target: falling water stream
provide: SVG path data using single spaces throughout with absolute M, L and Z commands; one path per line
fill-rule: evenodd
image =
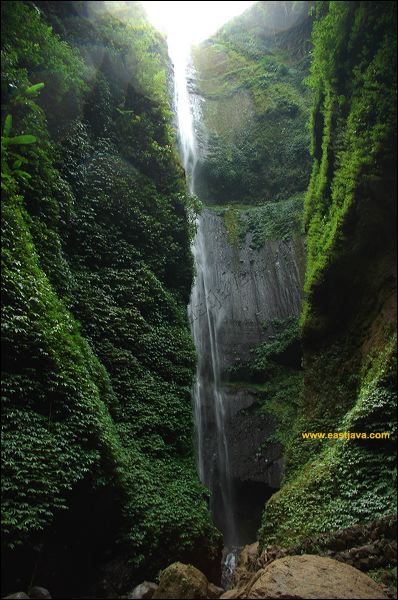
M 197 446 L 197 462 L 200 479 L 211 491 L 210 507 L 217 524 L 223 533 L 225 546 L 230 550 L 236 543 L 236 530 L 233 507 L 233 493 L 228 446 L 225 428 L 227 408 L 221 382 L 221 358 L 219 349 L 218 326 L 220 319 L 220 306 L 211 299 L 210 275 L 211 267 L 208 240 L 205 235 L 206 220 L 201 214 L 197 221 L 197 231 L 192 248 L 195 266 L 195 278 L 188 310 L 193 337 L 198 356 L 196 379 L 193 391 L 194 414 Z M 195 123 L 200 117 L 194 95 L 189 92 L 189 78 L 193 78 L 193 69 L 188 46 L 182 51 L 181 45 L 173 46 L 173 39 L 169 39 L 169 53 L 174 66 L 175 103 L 180 151 L 187 177 L 189 192 L 195 194 L 195 180 L 198 157 L 198 146 L 195 131 Z M 212 438 L 211 443 L 213 451 L 209 461 L 206 447 L 209 434 Z M 230 555 L 225 563 L 232 567 L 233 559 Z M 216 497 L 217 507 L 213 505 Z
M 255 540 L 264 504 L 280 484 L 283 460 L 277 447 L 264 449 L 264 440 L 274 431 L 272 423 L 258 415 L 254 418 L 244 412 L 257 401 L 245 387 L 232 388 L 229 384 L 230 368 L 250 360 L 252 349 L 266 339 L 272 339 L 273 330 L 264 332 L 264 324 L 299 316 L 301 306 L 303 271 L 302 253 L 299 240 L 265 240 L 261 248 L 255 247 L 250 233 L 237 245 L 229 243 L 223 217 L 207 207 L 201 213 L 197 220 L 197 231 L 192 245 L 195 267 L 195 278 L 188 311 L 192 334 L 198 356 L 196 377 L 192 395 L 193 399 L 198 472 L 202 483 L 210 490 L 210 508 L 214 521 L 224 538 L 223 583 L 226 587 L 241 547 Z M 195 73 L 189 50 L 189 44 L 182 45 L 179 36 L 169 38 L 169 52 L 174 68 L 175 109 L 181 158 L 186 172 L 189 190 L 193 195 L 205 182 L 200 180 L 199 155 L 203 145 L 198 142 L 203 131 L 200 100 L 195 91 Z

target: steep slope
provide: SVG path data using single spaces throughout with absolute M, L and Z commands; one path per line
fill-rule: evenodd
M 195 49 L 193 58 L 197 71 L 197 90 L 202 98 L 203 123 L 198 130 L 204 152 L 198 169 L 198 195 L 210 204 L 260 204 L 266 201 L 285 200 L 306 190 L 310 171 L 309 138 L 306 125 L 310 103 L 308 88 L 303 84 L 309 65 L 309 40 L 311 28 L 307 2 L 256 2 L 253 7 L 224 27 L 212 38 Z
M 89 2 L 2 2 L 2 90 L 6 119 L 4 131 L 2 173 L 4 247 L 3 251 L 3 505 L 5 591 L 19 584 L 24 589 L 36 576 L 56 594 L 80 594 L 94 583 L 101 563 L 113 561 L 105 578 L 121 592 L 142 573 L 149 577 L 170 558 L 211 560 L 217 547 L 217 535 L 207 512 L 206 492 L 197 479 L 193 455 L 190 395 L 195 358 L 185 311 L 193 274 L 184 179 L 177 157 L 171 121 L 168 73 L 170 69 L 164 41 L 147 23 L 137 3 L 117 3 L 123 14 L 109 15 L 105 3 Z M 116 594 L 112 587 L 99 592 Z
M 394 512 L 396 507 L 395 424 L 396 386 L 396 256 L 395 207 L 396 185 L 396 71 L 396 2 L 331 2 L 318 4 L 313 40 L 314 46 L 311 81 L 315 97 L 312 119 L 313 170 L 305 204 L 305 220 L 307 235 L 307 265 L 304 308 L 302 318 L 305 382 L 304 394 L 287 454 L 286 478 L 281 490 L 271 498 L 265 509 L 260 537 L 262 544 L 297 542 L 310 533 L 336 529 Z M 358 439 L 303 440 L 301 433 L 308 432 L 355 432 L 369 435 Z M 369 439 L 373 432 L 389 432 L 388 439 Z

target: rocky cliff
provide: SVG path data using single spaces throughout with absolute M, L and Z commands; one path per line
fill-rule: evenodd
M 267 504 L 260 533 L 261 543 L 295 541 L 310 533 L 321 532 L 371 520 L 394 511 L 396 505 L 395 424 L 396 388 L 396 247 L 395 214 L 396 170 L 394 164 L 396 153 L 395 47 L 396 3 L 333 2 L 319 5 L 314 33 L 314 54 L 310 80 L 314 93 L 312 124 L 313 171 L 305 203 L 305 219 L 307 235 L 307 264 L 302 322 L 304 357 L 304 392 L 287 454 L 285 483 Z M 323 432 L 362 432 L 362 439 L 302 440 L 302 431 Z M 385 439 L 370 439 L 375 432 L 387 432 Z
M 200 117 L 195 120 L 199 146 L 199 160 L 195 170 L 195 190 L 206 205 L 200 220 L 201 243 L 198 252 L 203 256 L 204 282 L 191 302 L 191 316 L 196 346 L 200 355 L 200 408 L 196 407 L 200 470 L 206 483 L 212 491 L 211 507 L 220 528 L 225 531 L 225 504 L 232 505 L 232 518 L 238 530 L 234 543 L 246 543 L 255 538 L 263 503 L 281 484 L 287 431 L 301 392 L 301 353 L 297 323 L 301 309 L 305 264 L 302 225 L 303 193 L 309 177 L 309 158 L 305 124 L 309 109 L 309 93 L 302 83 L 308 67 L 308 37 L 311 26 L 307 3 L 259 3 L 242 16 L 224 27 L 212 38 L 195 49 L 193 55 L 194 69 L 189 83 L 192 99 Z M 221 391 L 214 387 L 214 370 L 220 373 Z M 217 397 L 222 397 L 220 410 L 214 407 Z M 225 487 L 230 488 L 227 501 L 223 496 Z M 227 479 L 219 474 L 228 470 Z
M 396 131 L 393 68 L 395 43 L 391 37 L 396 17 L 396 3 L 381 5 L 320 2 L 310 18 L 303 10 L 294 22 L 294 7 L 285 2 L 291 21 L 284 31 L 277 5 L 272 19 L 264 3 L 260 3 L 196 50 L 194 56 L 198 75 L 196 92 L 202 95 L 203 126 L 198 130 L 202 142 L 201 189 L 207 203 L 221 205 L 228 244 L 247 248 L 245 239 L 259 251 L 261 279 L 252 278 L 250 252 L 239 265 L 237 282 L 219 268 L 219 282 L 229 278 L 237 299 L 248 298 L 255 313 L 276 315 L 284 302 L 277 292 L 282 273 L 269 268 L 275 260 L 274 250 L 285 248 L 281 240 L 294 239 L 293 231 L 300 232 L 300 192 L 307 186 L 308 160 L 305 152 L 292 152 L 306 142 L 295 131 L 304 131 L 309 105 L 314 104 L 310 118 L 313 168 L 304 205 L 307 264 L 300 327 L 292 321 L 268 322 L 261 333 L 254 314 L 239 342 L 242 361 L 236 361 L 229 373 L 228 406 L 242 406 L 243 410 L 231 409 L 231 470 L 239 474 L 243 464 L 255 481 L 266 463 L 284 456 L 285 466 L 281 490 L 268 500 L 260 533 L 261 543 L 296 541 L 308 533 L 320 532 L 369 520 L 393 511 L 395 473 L 394 469 L 395 337 L 396 310 L 394 204 L 396 177 L 393 162 Z M 387 441 L 339 441 L 303 440 L 301 432 L 332 432 L 349 430 L 360 432 L 386 431 L 390 437 Z M 253 433 L 250 448 L 264 435 L 259 460 L 237 450 L 249 430 Z M 309 88 L 304 93 L 302 85 L 309 64 L 308 45 L 311 22 L 315 19 Z M 232 361 L 235 337 L 223 350 L 223 361 Z M 253 280 L 260 290 L 265 280 L 267 292 L 253 292 Z M 276 100 L 283 87 L 283 98 L 295 109 Z M 230 312 L 236 309 L 229 299 L 224 300 Z M 222 250 L 223 260 L 231 261 L 231 254 Z M 305 349 L 301 364 L 299 338 Z M 297 280 L 288 273 L 293 291 Z M 266 239 L 278 240 L 272 249 Z M 240 204 L 252 204 L 251 213 Z M 290 314 L 297 314 L 297 304 Z
M 214 364 L 215 344 L 224 405 L 221 424 L 228 455 L 228 477 L 232 478 L 233 496 L 229 501 L 233 504 L 239 531 L 237 538 L 243 543 L 251 540 L 255 536 L 260 512 L 264 501 L 280 485 L 283 465 L 281 444 L 274 443 L 267 446 L 265 442 L 275 433 L 277 419 L 271 413 L 253 414 L 253 409 L 259 405 L 258 390 L 250 386 L 252 378 L 248 365 L 253 358 L 253 349 L 273 338 L 275 333 L 273 323 L 298 318 L 301 306 L 304 267 L 303 260 L 303 241 L 296 231 L 295 237 L 284 240 L 272 239 L 263 240 L 260 245 L 254 243 L 252 232 L 248 230 L 250 207 L 245 211 L 237 212 L 235 216 L 240 233 L 232 238 L 227 209 L 205 209 L 200 216 L 199 228 L 201 237 L 200 250 L 204 273 L 203 286 L 199 286 L 191 301 L 190 314 L 191 325 L 195 333 L 195 342 L 201 357 L 199 378 L 201 407 L 197 425 L 200 429 L 200 460 L 206 483 L 212 491 L 212 508 L 217 522 L 222 521 L 224 508 L 220 502 L 223 481 L 220 477 L 218 461 L 219 456 L 217 427 L 220 427 L 219 416 L 215 409 Z

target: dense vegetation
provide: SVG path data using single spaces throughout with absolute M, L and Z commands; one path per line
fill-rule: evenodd
M 313 532 L 332 530 L 394 512 L 396 505 L 395 424 L 396 386 L 396 318 L 394 200 L 396 189 L 396 116 L 395 99 L 396 77 L 396 2 L 319 2 L 316 8 L 310 83 L 314 92 L 314 105 L 311 117 L 313 168 L 305 203 L 305 224 L 307 235 L 307 265 L 304 308 L 301 321 L 303 331 L 305 388 L 288 448 L 285 483 L 271 499 L 265 509 L 260 541 L 294 542 Z M 375 440 L 302 441 L 301 431 L 391 432 L 391 438 L 385 441 Z
M 217 547 L 217 535 L 209 519 L 205 490 L 197 479 L 192 448 L 190 391 L 196 359 L 185 312 L 192 279 L 192 261 L 189 247 L 191 230 L 185 211 L 190 202 L 177 156 L 171 118 L 167 71 L 169 67 L 164 40 L 149 26 L 136 2 L 122 7 L 124 20 L 105 12 L 102 3 L 2 2 L 2 92 L 3 96 L 2 179 L 3 207 L 3 538 L 6 549 L 7 587 L 17 578 L 25 588 L 35 572 L 45 572 L 49 586 L 57 564 L 63 563 L 62 593 L 74 593 L 76 584 L 83 586 L 100 562 L 126 555 L 131 579 L 141 571 L 152 575 L 168 561 L 200 553 L 211 558 Z M 128 583 L 118 571 L 119 586 Z
M 310 100 L 309 92 L 303 81 L 308 71 L 308 49 L 311 25 L 307 2 L 258 2 L 241 16 L 226 25 L 213 37 L 194 50 L 194 63 L 198 74 L 197 86 L 202 98 L 203 125 L 201 131 L 203 154 L 198 170 L 198 193 L 208 204 L 260 204 L 265 201 L 286 200 L 299 192 L 304 192 L 308 183 L 310 169 L 309 138 L 306 123 L 308 119 Z
M 2 435 L 2 529 L 5 593 L 44 580 L 55 595 L 115 597 L 176 559 L 218 571 L 220 539 L 208 512 L 208 493 L 197 478 L 192 443 L 191 388 L 197 360 L 185 313 L 194 272 L 190 248 L 196 199 L 188 195 L 177 153 L 170 99 L 170 67 L 164 38 L 148 24 L 139 2 L 10 2 L 2 2 L 2 348 L 3 352 Z M 285 458 L 283 487 L 265 505 L 259 537 L 261 547 L 267 543 L 297 544 L 310 534 L 327 532 L 394 512 L 396 503 L 396 282 L 395 192 L 396 188 L 396 2 L 331 2 L 259 2 L 194 51 L 197 91 L 203 99 L 197 191 L 204 202 L 223 216 L 228 243 L 237 247 L 248 234 L 253 251 L 276 239 L 292 245 L 301 268 L 305 233 L 307 261 L 302 315 L 264 323 L 267 340 L 253 349 L 250 362 L 238 363 L 230 375 L 230 389 L 247 388 L 259 401 L 247 410 L 272 417 L 277 428 L 264 445 L 280 444 Z M 302 440 L 301 432 L 390 432 L 387 440 Z M 91 585 L 106 580 L 106 590 Z

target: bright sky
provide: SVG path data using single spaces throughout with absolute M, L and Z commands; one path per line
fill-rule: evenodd
M 190 45 L 201 42 L 216 32 L 227 21 L 243 12 L 255 2 L 249 1 L 178 1 L 142 1 L 148 16 L 154 26 L 161 31 L 173 37 L 179 37 L 180 43 L 184 42 Z

